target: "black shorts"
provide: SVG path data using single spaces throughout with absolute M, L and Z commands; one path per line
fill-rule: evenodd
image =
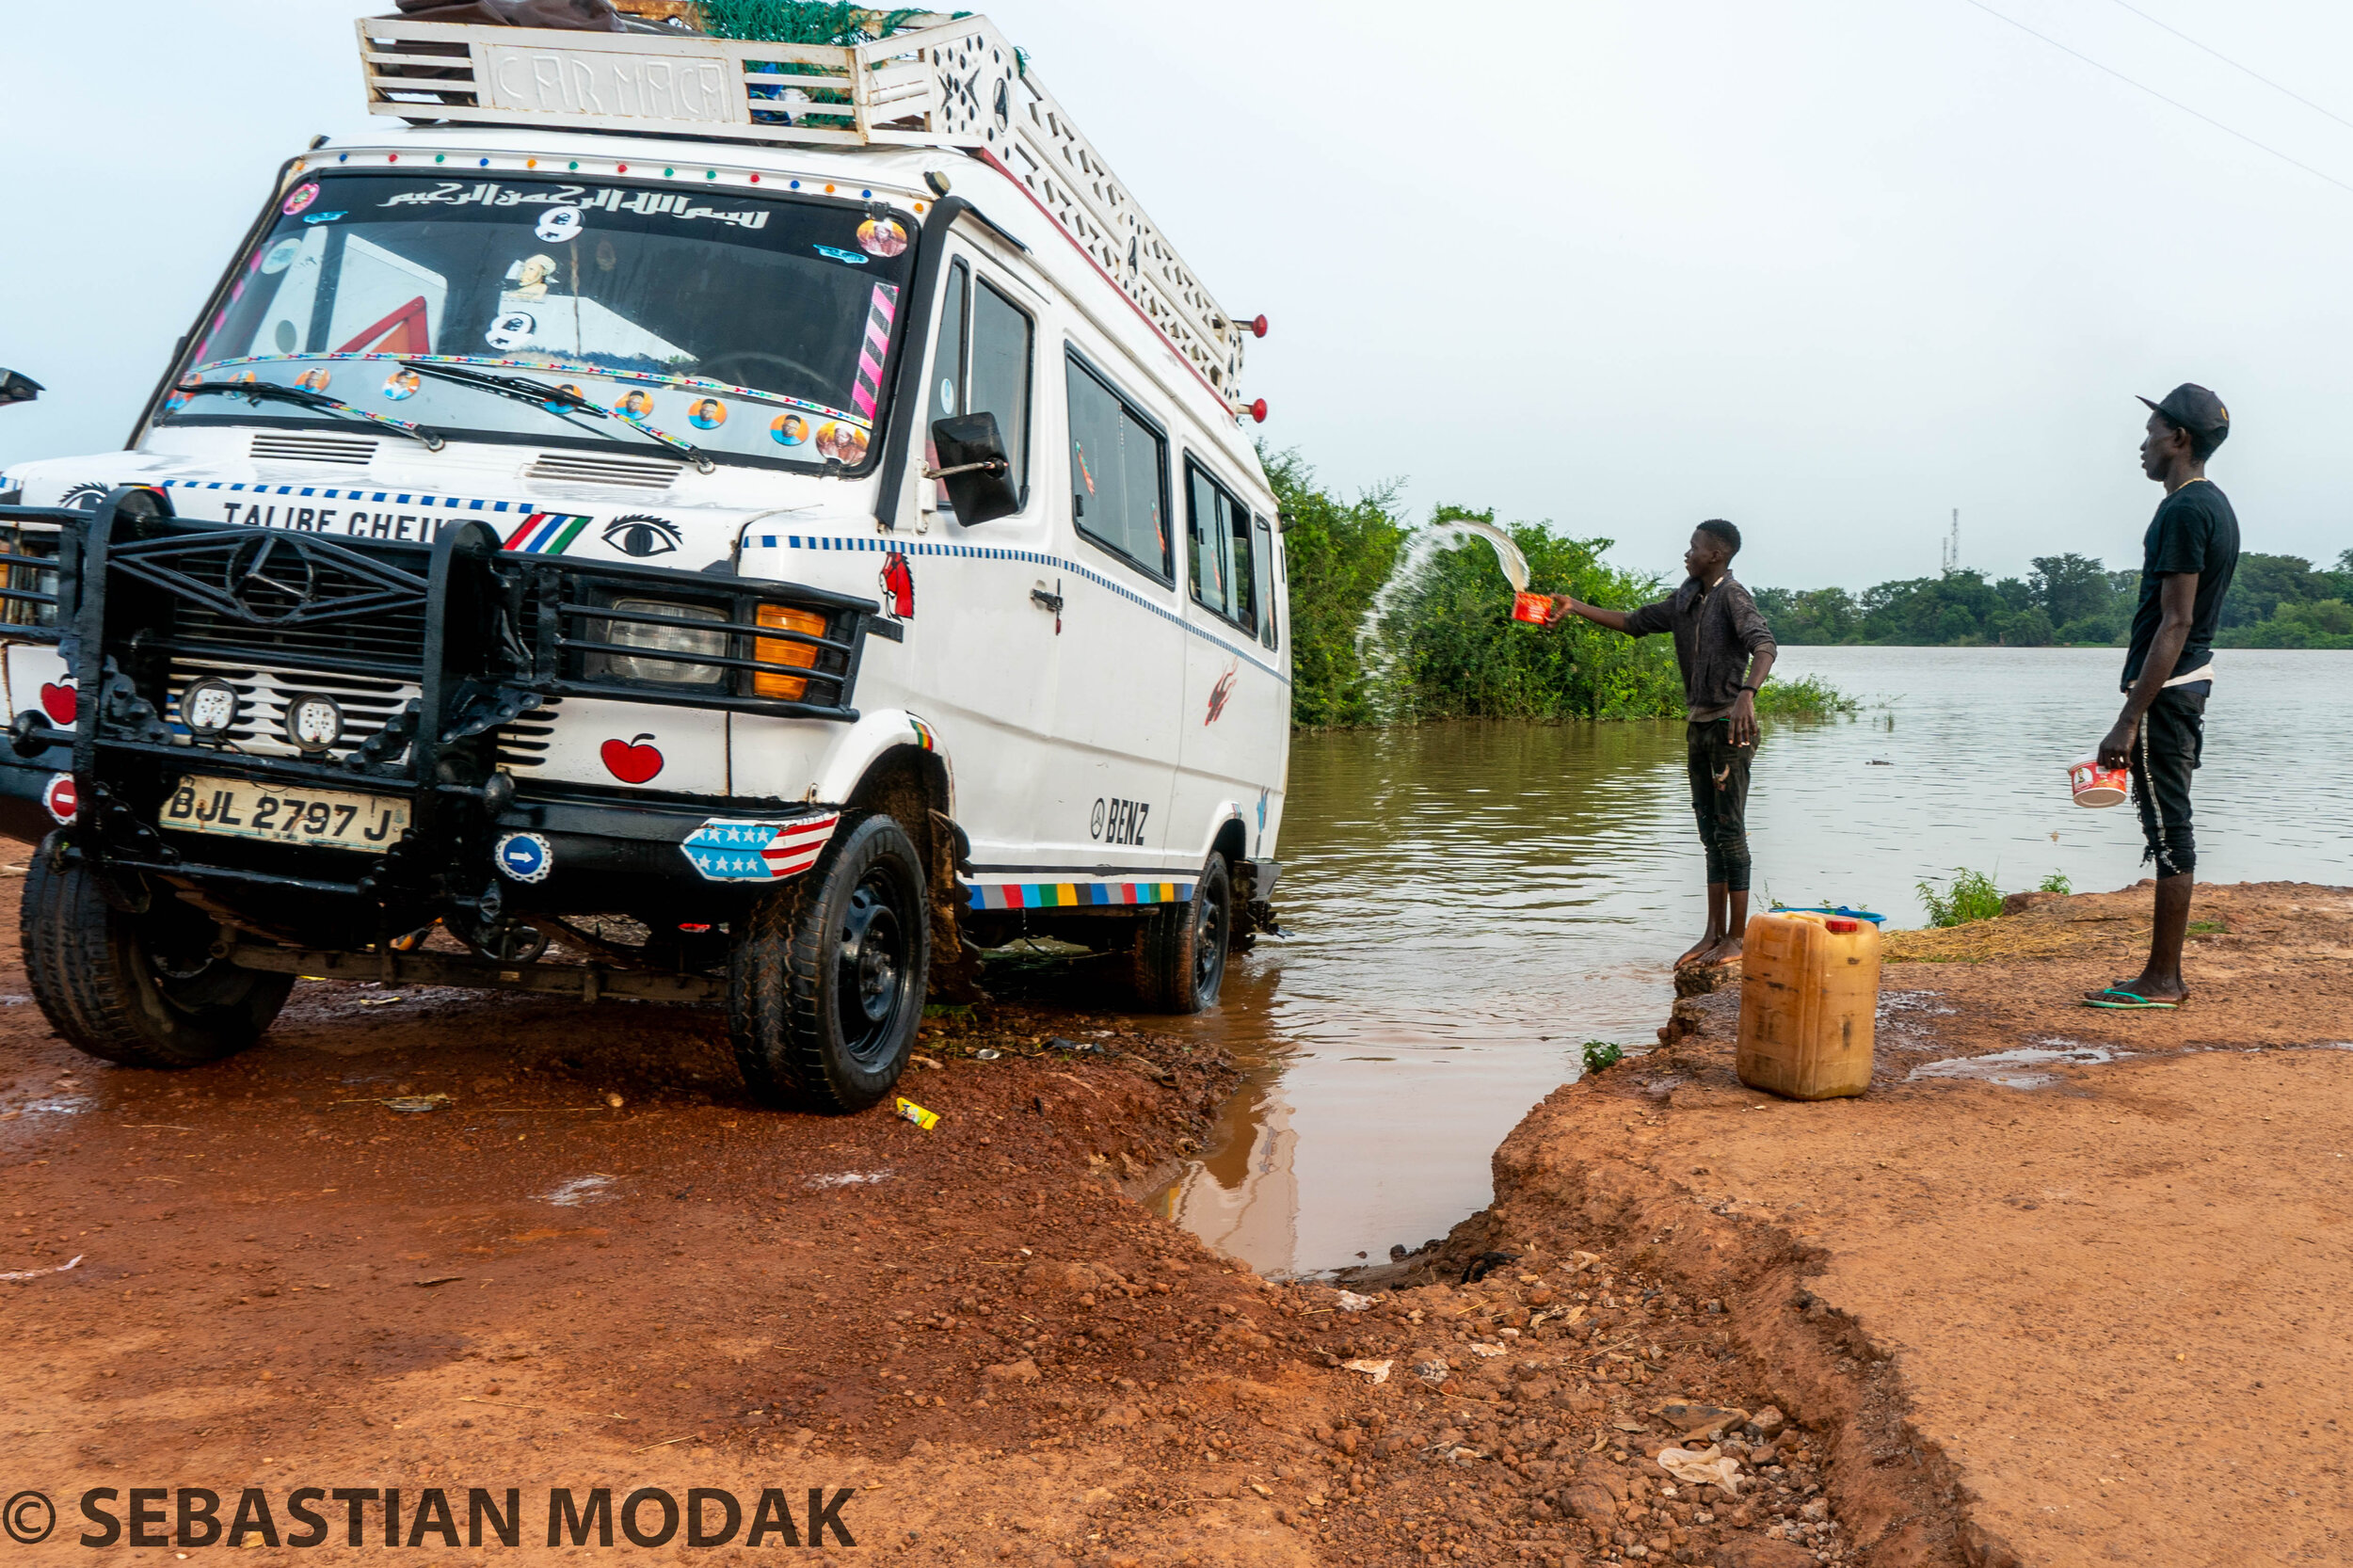
M 2154 861 L 2159 876 L 2191 874 L 2196 863 L 2191 792 L 2192 774 L 2201 764 L 2202 746 L 2202 712 L 2212 687 L 2209 680 L 2162 690 L 2142 720 L 2131 757 L 2130 773 L 2146 844 L 2144 862 Z

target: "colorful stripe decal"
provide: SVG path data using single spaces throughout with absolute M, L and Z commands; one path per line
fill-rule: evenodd
M 887 354 L 895 309 L 896 287 L 880 281 L 874 284 L 852 397 L 859 412 L 871 421 L 875 415 L 881 390 L 883 363 Z
M 367 353 L 266 355 L 226 359 L 199 365 L 199 374 L 248 365 L 287 363 L 293 360 L 340 362 L 412 360 L 426 363 L 465 365 L 518 370 L 571 376 L 586 375 L 697 395 L 714 393 L 797 408 L 827 418 L 856 420 L 856 416 L 824 404 L 759 389 L 737 386 L 705 377 L 601 367 L 586 370 L 541 360 L 456 355 Z
M 969 884 L 970 908 L 990 910 L 1118 905 L 1143 905 L 1189 902 L 1195 887 L 1193 882 L 1090 882 L 1051 884 Z
M 562 554 L 591 520 L 588 516 L 542 513 L 534 513 L 509 536 L 503 548 L 510 552 L 553 554 Z

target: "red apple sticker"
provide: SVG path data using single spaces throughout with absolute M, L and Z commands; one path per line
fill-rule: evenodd
M 664 760 L 661 752 L 652 745 L 640 744 L 653 740 L 654 736 L 649 733 L 637 735 L 628 742 L 611 738 L 601 744 L 600 757 L 603 764 L 614 776 L 625 783 L 634 785 L 648 783 L 663 770 Z
M 74 686 L 45 683 L 40 687 L 40 699 L 42 708 L 56 726 L 66 726 L 73 724 L 77 716 L 78 693 Z

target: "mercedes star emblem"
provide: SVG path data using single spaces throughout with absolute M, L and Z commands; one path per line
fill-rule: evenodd
M 261 622 L 287 619 L 309 604 L 316 590 L 316 572 L 308 553 L 298 542 L 280 534 L 267 534 L 240 543 L 229 560 L 225 586 L 230 596 L 248 617 Z

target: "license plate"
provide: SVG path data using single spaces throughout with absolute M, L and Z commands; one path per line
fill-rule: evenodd
M 333 791 L 260 785 L 251 781 L 208 776 L 186 776 L 162 808 L 159 826 L 275 842 L 376 852 L 391 847 L 410 824 L 410 805 L 406 799 Z

